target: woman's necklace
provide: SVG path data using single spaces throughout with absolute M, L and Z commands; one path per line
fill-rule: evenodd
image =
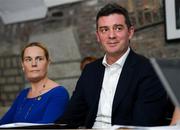
M 47 81 L 47 79 L 43 85 L 42 84 L 42 89 L 37 92 L 39 93 L 37 99 L 37 100 L 41 100 L 42 97 L 41 97 L 43 93 L 44 89 L 45 91 Z
M 37 100 L 41 100 L 42 96 L 41 98 L 42 94 L 42 92 L 46 86 L 45 85 L 44 83 L 43 88 L 43 89 L 37 92 L 39 92 L 39 97 L 38 95 Z
M 45 92 L 46 88 L 47 90 L 46 86 L 48 79 L 44 80 L 46 81 L 41 85 L 41 88 L 39 85 L 39 88 L 33 89 L 31 87 L 31 92 L 29 93 L 32 93 L 28 96 L 31 98 L 33 98 L 33 97 L 37 99 L 35 100 L 41 100 L 42 96 Z

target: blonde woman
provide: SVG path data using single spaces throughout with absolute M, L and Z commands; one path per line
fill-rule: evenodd
M 33 42 L 25 46 L 21 53 L 22 67 L 22 68 L 27 79 L 30 83 L 30 87 L 23 90 L 20 93 L 15 100 L 12 106 L 2 118 L 0 121 L 0 124 L 3 124 L 19 122 L 40 123 L 52 123 L 58 118 L 62 115 L 66 107 L 66 105 L 69 99 L 69 96 L 67 91 L 64 87 L 59 85 L 59 84 L 48 78 L 47 73 L 50 62 L 49 53 L 46 47 L 42 44 L 37 42 Z

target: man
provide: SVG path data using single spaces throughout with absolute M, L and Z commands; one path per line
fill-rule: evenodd
M 72 96 L 67 109 L 63 117 L 56 123 L 67 123 L 67 124 L 75 127 L 84 126 L 87 128 L 109 128 L 114 125 L 128 125 L 149 126 L 153 126 L 160 125 L 161 121 L 164 117 L 166 105 L 166 94 L 164 89 L 150 64 L 149 60 L 144 57 L 137 54 L 130 48 L 130 41 L 133 36 L 134 32 L 134 28 L 131 24 L 128 13 L 125 9 L 120 6 L 116 4 L 108 4 L 99 11 L 96 19 L 97 29 L 96 33 L 98 42 L 99 42 L 105 51 L 105 56 L 102 58 L 94 62 L 87 65 L 84 69 L 78 81 L 74 92 Z

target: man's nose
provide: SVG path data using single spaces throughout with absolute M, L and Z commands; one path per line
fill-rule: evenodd
M 115 34 L 114 30 L 110 30 L 109 33 L 109 39 L 115 39 L 116 35 L 115 37 Z

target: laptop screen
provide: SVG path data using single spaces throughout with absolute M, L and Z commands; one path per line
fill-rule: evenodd
M 150 60 L 156 72 L 165 88 L 171 99 L 176 106 L 180 106 L 180 59 L 159 59 L 151 58 Z

